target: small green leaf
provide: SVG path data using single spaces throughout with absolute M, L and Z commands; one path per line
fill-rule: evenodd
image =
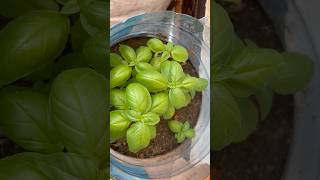
M 136 53 L 133 48 L 129 47 L 131 46 L 124 45 L 120 45 L 119 48 L 120 53 L 123 58 L 129 63 L 131 62 L 135 62 L 136 58 Z
M 167 78 L 169 82 L 175 84 L 175 83 L 183 81 L 183 80 L 185 77 L 185 73 L 183 71 L 182 67 L 178 62 L 170 61 L 166 61 L 161 64 L 161 73 Z
M 110 53 L 110 65 L 111 67 L 115 67 L 119 65 L 125 64 L 121 56 L 115 53 Z
M 128 120 L 126 116 L 122 110 L 117 110 L 115 111 L 111 111 L 110 114 L 110 137 L 113 139 L 117 139 L 125 137 L 126 133 L 126 131 L 130 125 L 131 123 L 132 122 Z
M 151 59 L 153 54 L 152 53 L 150 49 L 151 48 L 149 48 L 145 46 L 140 46 L 136 51 L 136 56 L 137 54 L 136 61 L 139 62 L 149 62 Z
M 175 138 L 176 138 L 178 143 L 182 143 L 185 139 L 186 138 L 184 133 L 180 132 L 181 133 L 175 134 Z
M 132 83 L 128 85 L 126 89 L 126 95 L 127 101 L 129 105 L 131 108 L 132 109 L 139 112 L 144 113 L 148 112 L 151 107 L 152 103 L 152 100 L 149 92 L 146 87 L 138 83 Z
M 140 62 L 136 64 L 135 69 L 138 73 L 142 71 L 144 71 L 151 70 L 156 71 L 156 70 L 151 64 L 144 62 Z
M 175 112 L 175 109 L 173 105 L 169 102 L 167 111 L 163 114 L 163 118 L 166 119 L 170 119 L 174 116 Z
M 195 137 L 195 133 L 194 129 L 189 129 L 184 132 L 185 137 L 190 139 L 191 138 Z
M 147 113 L 142 115 L 142 120 L 145 124 L 149 125 L 153 125 L 151 126 L 158 124 L 160 122 L 160 118 L 159 115 L 153 112 L 149 112 Z
M 158 114 L 158 115 L 162 115 L 167 112 L 169 104 L 169 100 L 168 93 L 162 92 L 160 93 L 158 93 L 152 96 L 152 106 L 150 110 L 152 112 L 154 112 Z
M 130 127 L 127 132 L 127 141 L 129 149 L 130 152 L 136 153 L 141 150 L 145 148 L 149 145 L 151 137 L 151 133 L 149 127 L 149 126 L 141 122 L 137 122 Z
M 188 53 L 187 51 L 183 46 L 179 45 L 175 45 L 172 50 L 171 53 L 172 58 L 176 61 L 181 62 L 186 62 L 184 61 L 188 60 Z
M 161 57 L 153 57 L 150 62 L 151 65 L 158 71 L 160 71 L 161 67 L 161 62 L 162 64 L 161 59 Z
M 127 110 L 126 113 L 126 115 L 128 119 L 129 120 L 133 122 L 137 122 L 142 120 L 142 117 L 141 112 L 140 112 L 133 110 Z
M 152 70 L 146 70 L 148 71 L 143 71 L 139 72 L 136 76 L 136 81 L 140 83 L 146 87 L 150 92 L 157 92 L 162 91 L 167 89 L 167 81 L 165 77 L 160 73 L 158 71 Z
M 127 103 L 126 98 L 125 90 L 115 89 L 111 89 L 110 92 L 110 104 L 114 106 L 116 108 L 122 110 L 129 109 L 129 107 Z
M 193 77 L 189 76 L 187 76 L 182 82 L 182 86 L 187 89 L 190 90 L 198 91 L 202 91 L 207 87 L 208 83 L 208 81 L 206 79 Z
M 132 68 L 126 65 L 121 65 L 114 67 L 110 72 L 110 88 L 114 88 L 115 87 L 120 86 L 126 82 L 131 76 Z
M 161 52 L 165 50 L 165 46 L 161 40 L 155 38 L 151 38 L 153 39 L 148 40 L 147 45 L 153 52 Z
M 184 91 L 182 88 L 173 88 L 175 89 L 170 89 L 169 92 L 169 96 L 170 104 L 171 104 L 177 109 L 179 109 L 188 105 L 189 101 L 189 100 Z
M 185 121 L 182 127 L 182 131 L 186 131 L 186 130 L 190 129 L 190 123 L 187 121 Z
M 172 120 L 168 121 L 168 126 L 170 130 L 174 133 L 180 133 L 182 130 L 183 124 L 180 122 L 176 120 Z

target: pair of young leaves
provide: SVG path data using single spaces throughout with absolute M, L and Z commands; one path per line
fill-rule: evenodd
M 282 94 L 290 94 L 303 89 L 311 79 L 313 72 L 313 65 L 312 60 L 302 54 L 286 52 L 281 54 L 271 49 L 258 48 L 254 43 L 248 40 L 242 41 L 235 33 L 231 22 L 226 12 L 218 4 L 214 3 L 214 20 L 213 28 L 215 36 L 214 37 L 213 60 L 211 65 L 213 82 L 213 90 L 211 115 L 213 122 L 211 123 L 212 135 L 212 149 L 219 150 L 233 142 L 239 142 L 245 140 L 255 129 L 259 119 L 265 119 L 269 112 L 272 105 L 273 91 Z M 250 96 L 255 96 L 258 106 L 253 103 Z
M 5 88 L 0 91 L 0 127 L 7 137 L 28 151 L 39 152 L 35 156 L 43 154 L 49 154 L 58 152 L 62 152 L 64 148 L 69 152 L 89 157 L 94 161 L 98 161 L 100 166 L 108 161 L 107 137 L 109 132 L 107 127 L 106 120 L 108 116 L 107 110 L 107 81 L 104 77 L 93 70 L 88 68 L 79 68 L 65 71 L 58 75 L 52 85 L 50 95 L 44 94 L 29 88 L 15 87 L 9 87 Z M 17 171 L 12 168 L 11 171 Z M 91 176 L 90 180 L 95 178 Z
M 138 83 L 132 83 L 127 86 L 125 90 L 116 89 L 112 89 L 110 95 L 111 99 L 110 100 L 112 105 L 114 105 L 118 110 L 110 111 L 110 134 L 112 139 L 117 139 L 125 137 L 127 141 L 128 145 L 130 151 L 135 153 L 149 145 L 151 139 L 153 139 L 156 135 L 156 129 L 155 125 L 159 123 L 160 119 L 159 111 L 163 112 L 166 111 L 165 104 L 160 104 L 164 102 L 159 102 L 155 96 L 152 99 L 148 90 L 142 85 Z M 168 102 L 162 94 L 158 94 L 158 98 L 162 98 L 164 101 Z
M 183 123 L 180 122 L 176 120 L 172 120 L 168 121 L 168 126 L 170 130 L 174 133 L 175 133 L 175 137 L 178 143 L 182 143 L 186 138 L 190 139 L 194 137 L 195 136 L 195 132 L 190 126 L 189 122 L 187 121 Z

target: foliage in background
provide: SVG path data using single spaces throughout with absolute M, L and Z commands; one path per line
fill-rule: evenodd
M 221 6 L 214 2 L 212 31 L 213 35 L 213 47 L 211 67 L 212 98 L 211 115 L 212 120 L 211 127 L 211 136 L 212 142 L 210 147 L 214 150 L 220 150 L 230 144 L 240 142 L 246 139 L 256 128 L 260 120 L 264 120 L 267 116 L 271 109 L 274 92 L 280 94 L 291 94 L 304 89 L 313 76 L 313 61 L 303 54 L 288 52 L 280 53 L 272 49 L 259 48 L 254 43 L 249 40 L 243 40 L 236 35 L 234 31 L 233 26 L 226 12 Z
M 3 51 L 0 55 L 0 129 L 10 139 L 26 151 L 0 160 L 0 179 L 24 179 L 28 180 L 45 179 L 68 180 L 72 179 L 85 180 L 106 180 L 109 172 L 107 165 L 109 160 L 108 141 L 109 130 L 107 123 L 108 114 L 107 95 L 108 84 L 106 78 L 109 74 L 107 70 L 108 61 L 107 50 L 107 36 L 106 32 L 108 12 L 108 5 L 106 0 L 11 0 L 1 2 L 0 14 L 11 19 L 7 25 L 0 31 L 0 47 Z

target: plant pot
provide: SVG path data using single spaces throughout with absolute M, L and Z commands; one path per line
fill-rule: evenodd
M 290 1 L 286 0 L 258 0 L 273 21 L 280 37 L 286 49 L 290 51 L 296 51 L 304 53 L 308 55 L 314 60 L 315 70 L 313 79 L 308 88 L 304 91 L 295 95 L 294 129 L 293 140 L 291 144 L 290 152 L 283 175 L 283 180 L 298 180 L 302 179 L 315 180 L 319 179 L 320 175 L 320 161 L 319 163 L 320 155 L 320 113 L 319 109 L 320 105 L 320 98 L 319 94 L 320 90 L 320 74 L 319 70 L 320 66 L 320 34 L 319 36 L 320 27 L 317 18 L 320 14 L 318 10 L 320 6 L 320 2 L 316 0 L 308 0 L 304 1 L 294 0 Z
M 110 42 L 111 46 L 128 39 L 138 37 L 157 37 L 165 41 L 171 41 L 174 43 L 180 44 L 187 48 L 189 52 L 189 59 L 198 72 L 199 76 L 209 80 L 210 78 L 210 66 L 209 29 L 198 20 L 190 16 L 179 14 L 172 12 L 155 13 L 145 14 L 133 17 L 119 24 L 114 25 L 111 29 L 110 36 Z M 209 141 L 210 137 L 210 86 L 202 93 L 202 102 L 200 112 L 197 123 L 195 127 L 196 135 L 191 141 L 186 141 L 172 151 L 152 158 L 144 159 L 139 159 L 123 155 L 110 148 L 110 169 L 112 178 L 124 180 L 131 179 L 165 178 L 174 176 L 183 172 L 194 166 L 210 153 L 210 148 Z

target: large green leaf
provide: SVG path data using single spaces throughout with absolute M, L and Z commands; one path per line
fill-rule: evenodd
M 218 83 L 214 83 L 212 91 L 213 99 L 212 97 L 211 116 L 212 120 L 211 121 L 211 133 L 212 131 L 211 137 L 212 141 L 211 146 L 214 150 L 219 150 L 223 148 L 231 143 L 235 136 L 237 131 L 241 128 L 241 113 L 237 103 L 231 93 L 222 85 Z
M 150 92 L 157 92 L 162 91 L 167 89 L 168 85 L 166 78 L 162 75 L 162 74 L 155 70 L 147 70 L 139 72 L 136 76 L 136 81 L 140 83 L 146 87 Z
M 11 18 L 14 18 L 24 14 L 31 11 L 40 10 L 54 10 L 58 11 L 59 9 L 59 7 L 55 0 L 4 0 L 6 1 L 1 1 L 0 12 L 1 15 Z
M 128 129 L 131 123 L 132 122 L 128 120 L 126 116 L 125 111 L 121 110 L 117 110 L 115 111 L 111 111 L 110 114 L 110 137 L 113 139 L 117 139 L 125 137 L 127 129 Z
M 32 151 L 45 153 L 49 153 L 62 151 L 62 146 L 58 144 L 58 140 L 54 137 L 55 129 L 52 123 L 49 118 L 48 109 L 48 97 L 41 93 L 32 90 L 32 89 L 13 87 L 9 87 L 0 91 L 0 129 L 13 141 L 28 151 Z
M 127 102 L 131 109 L 132 109 L 139 112 L 144 113 L 148 112 L 150 110 L 152 103 L 152 101 L 151 96 L 146 87 L 138 83 L 132 83 L 128 85 L 126 89 L 126 94 Z
M 49 155 L 45 155 L 34 153 L 23 153 L 5 158 L 0 160 L 0 179 L 21 180 L 21 179 L 28 180 L 102 180 L 108 177 L 103 177 L 103 172 L 99 168 L 99 164 L 95 161 L 86 157 L 81 156 L 76 154 L 68 153 L 57 153 Z
M 151 137 L 151 132 L 148 126 L 142 122 L 138 122 L 130 126 L 127 132 L 127 141 L 129 149 L 129 151 L 136 153 L 137 152 L 144 148 L 145 148 L 149 145 Z
M 128 109 L 129 109 L 128 103 L 127 103 L 125 90 L 117 89 L 111 89 L 110 92 L 110 104 L 116 108 L 119 109 L 123 110 Z
M 106 157 L 108 149 L 107 144 L 108 127 L 106 121 L 108 117 L 107 109 L 108 107 L 107 100 L 108 96 L 107 91 L 107 81 L 104 77 L 93 70 L 88 68 L 79 68 L 75 69 L 67 70 L 57 76 L 52 85 L 50 96 L 50 107 L 52 118 L 57 128 L 57 134 L 61 139 L 62 142 L 66 147 L 68 151 L 94 157 L 101 159 Z
M 157 113 L 158 115 L 162 115 L 167 112 L 169 105 L 169 100 L 168 93 L 164 92 L 160 92 L 162 93 L 158 93 L 152 96 L 152 105 L 150 111 L 153 112 Z
M 281 74 L 277 76 L 272 82 L 272 89 L 278 93 L 283 94 L 289 94 L 302 90 L 309 82 L 312 78 L 314 68 L 313 61 L 308 57 L 299 53 L 294 53 L 286 52 L 288 53 L 283 53 L 283 62 L 280 67 L 278 73 Z
M 119 65 L 111 69 L 110 74 L 110 88 L 114 88 L 115 87 L 120 86 L 126 83 L 126 82 L 131 76 L 132 71 L 131 67 L 130 67 L 126 65 Z
M 51 11 L 38 11 L 34 12 L 31 12 L 12 21 L 0 32 L 0 48 L 2 52 L 0 55 L 0 87 L 4 85 L 9 84 L 16 80 L 25 76 L 43 67 L 54 60 L 62 51 L 64 48 L 68 38 L 69 28 L 69 21 L 67 17 L 57 12 Z
M 186 93 L 185 93 L 183 88 L 173 88 L 175 89 L 170 89 L 169 92 L 169 96 L 170 104 L 172 104 L 176 109 L 180 109 L 181 108 L 187 106 L 191 99 L 191 97 L 190 99 Z

